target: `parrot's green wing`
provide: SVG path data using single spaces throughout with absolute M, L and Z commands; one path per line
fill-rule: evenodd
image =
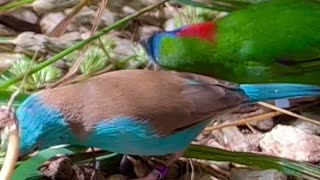
M 294 69 L 300 72 L 309 72 L 311 71 L 320 70 L 320 58 L 316 58 L 318 59 L 303 60 L 301 61 L 285 60 L 287 59 L 278 60 L 277 62 L 283 66 L 294 67 L 298 69 Z
M 198 7 L 215 10 L 230 12 L 237 9 L 244 7 L 251 4 L 251 3 L 243 1 L 229 0 L 177 0 L 179 3 L 193 6 Z

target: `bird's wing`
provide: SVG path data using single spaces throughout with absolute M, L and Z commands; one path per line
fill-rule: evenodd
M 236 88 L 236 85 L 231 84 L 208 77 L 189 73 L 163 72 L 134 70 L 128 71 L 120 71 L 106 74 L 96 78 L 80 83 L 50 90 L 42 93 L 42 97 L 46 103 L 57 108 L 63 113 L 64 117 L 69 123 L 72 130 L 79 135 L 86 135 L 99 124 L 120 117 L 128 117 L 137 122 L 147 122 L 159 135 L 164 136 L 169 135 L 180 129 L 188 127 L 204 120 L 222 110 L 228 109 L 237 106 L 243 102 L 246 98 L 243 94 L 230 89 Z
M 295 70 L 295 73 L 299 73 L 312 71 L 319 70 L 320 68 L 320 58 L 306 58 L 302 60 L 288 59 L 280 59 L 276 61 L 277 63 L 283 67 L 285 67 L 290 68 Z M 282 68 L 282 70 L 286 70 L 284 69 Z M 320 54 L 319 55 L 320 57 Z

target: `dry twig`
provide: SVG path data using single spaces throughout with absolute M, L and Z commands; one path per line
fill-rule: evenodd
M 9 101 L 7 105 L 0 108 L 0 121 L 1 133 L 5 133 L 7 132 L 9 137 L 8 140 L 6 155 L 3 165 L 0 172 L 0 180 L 10 180 L 11 177 L 14 171 L 19 154 L 19 129 L 14 109 L 12 107 L 13 102 L 16 97 L 20 92 L 28 77 L 29 71 L 32 69 L 31 62 L 28 68 L 27 66 L 27 70 L 21 83 L 19 87 L 11 96 Z M 32 59 L 33 62 L 37 56 L 39 51 L 36 51 Z
M 87 50 L 90 44 L 88 45 L 87 45 L 83 48 L 79 57 L 75 63 L 69 71 L 64 77 L 48 87 L 53 88 L 60 85 L 66 84 L 70 79 L 74 77 L 74 76 L 78 70 L 82 62 L 84 61 L 85 53 L 87 53 Z M 95 33 L 96 33 L 98 26 L 101 20 L 102 15 L 108 2 L 108 0 L 103 0 L 100 5 L 95 19 L 94 25 L 91 30 L 90 35 L 91 36 Z
M 72 10 L 57 26 L 49 33 L 49 36 L 54 37 L 59 37 L 66 31 L 67 27 L 78 13 L 79 13 L 84 6 L 88 4 L 90 0 L 81 0 Z

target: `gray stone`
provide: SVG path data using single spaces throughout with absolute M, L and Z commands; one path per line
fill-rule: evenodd
M 40 21 L 40 25 L 43 32 L 44 33 L 48 34 L 49 33 L 64 19 L 65 15 L 61 12 L 56 12 L 58 13 L 48 13 L 48 14 L 43 16 L 43 17 Z
M 276 156 L 295 160 L 299 161 L 312 162 L 320 162 L 320 137 L 312 134 L 307 133 L 300 129 L 290 126 L 278 125 L 270 131 L 264 135 L 260 142 L 260 146 L 263 152 L 272 155 Z
M 12 0 L 0 0 L 0 5 L 2 5 L 6 4 Z
M 32 24 L 37 24 L 39 20 L 38 14 L 37 16 L 31 9 L 27 8 L 20 8 L 16 10 L 10 12 L 9 14 L 19 19 Z
M 13 36 L 17 34 L 14 30 L 1 24 L 0 25 L 0 36 Z
M 305 121 L 300 119 L 298 119 L 294 121 L 293 126 L 302 130 L 308 133 L 313 134 L 320 135 L 320 130 L 319 125 L 318 125 L 311 123 Z M 320 121 L 320 107 L 314 106 L 316 107 L 309 108 L 300 112 L 301 114 L 302 115 L 316 120 Z
M 21 54 L 5 53 L 0 53 L 0 73 L 4 72 L 6 70 L 15 62 L 23 58 L 23 55 Z
M 59 12 L 64 10 L 65 9 L 73 7 L 81 1 L 79 0 L 37 0 L 31 4 L 33 8 L 37 13 L 42 14 L 50 12 Z
M 145 39 L 149 37 L 153 34 L 162 30 L 159 27 L 155 26 L 143 26 L 139 28 L 139 32 L 138 35 L 140 39 Z
M 232 180 L 287 180 L 287 178 L 285 175 L 278 171 L 274 170 L 258 170 L 243 168 L 232 168 L 231 173 L 229 179 Z

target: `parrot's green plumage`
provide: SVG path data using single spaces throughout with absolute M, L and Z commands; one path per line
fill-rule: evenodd
M 210 22 L 188 25 L 173 31 L 158 33 L 148 39 L 146 45 L 147 50 L 153 62 L 164 68 L 181 71 L 185 71 L 209 75 L 226 80 L 240 83 L 289 82 L 299 83 L 320 84 L 320 40 L 320 1 L 312 0 L 273 0 L 260 3 L 238 10 L 215 22 Z

